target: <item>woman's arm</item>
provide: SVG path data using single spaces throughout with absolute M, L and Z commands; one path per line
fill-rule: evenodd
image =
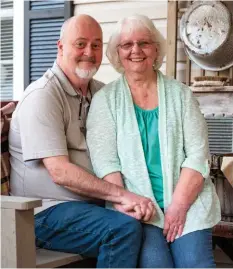
M 181 207 L 189 209 L 189 208 L 193 203 L 196 199 L 198 195 L 201 191 L 203 187 L 204 181 L 203 176 L 198 172 L 192 169 L 188 168 L 182 168 L 179 180 L 176 186 L 173 196 L 172 203 L 179 204 Z
M 167 237 L 167 241 L 173 241 L 177 235 L 181 237 L 186 219 L 187 212 L 203 188 L 204 178 L 207 178 L 209 174 L 208 157 L 209 157 L 207 125 L 196 100 L 193 96 L 191 90 L 187 87 L 186 87 L 181 91 L 182 111 L 183 149 L 184 147 L 185 158 L 181 166 L 181 171 L 180 176 L 174 191 L 172 201 L 166 211 L 165 218 L 164 233 Z
M 116 173 L 111 173 L 105 176 L 103 179 L 109 182 L 119 186 L 123 188 L 124 188 L 124 185 L 121 174 L 120 172 L 114 172 Z
M 166 237 L 168 242 L 173 242 L 177 235 L 181 237 L 183 230 L 186 219 L 186 214 L 190 207 L 196 199 L 203 187 L 204 181 L 203 176 L 198 172 L 192 169 L 188 168 L 182 168 L 179 180 L 174 191 L 172 201 L 167 210 L 165 215 L 165 219 L 164 234 Z
M 119 204 L 115 203 L 113 205 L 116 210 L 123 213 L 135 218 L 139 220 L 148 221 L 155 215 L 155 209 L 152 203 L 147 207 L 143 206 L 143 204 L 139 205 L 134 204 L 136 205 L 125 206 L 118 203 Z M 124 188 L 124 185 L 121 173 L 119 172 L 115 172 L 107 175 L 103 178 L 104 180 L 116 185 L 120 186 L 120 187 Z

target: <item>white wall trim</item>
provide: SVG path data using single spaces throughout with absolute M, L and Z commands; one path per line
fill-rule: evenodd
M 13 28 L 13 100 L 20 100 L 24 90 L 24 1 L 20 0 L 14 0 L 14 7 Z
M 12 18 L 13 16 L 13 9 L 0 9 L 0 16 L 2 20 Z

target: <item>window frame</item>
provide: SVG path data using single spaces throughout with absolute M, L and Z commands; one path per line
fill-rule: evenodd
M 0 17 L 1 23 L 2 25 L 2 21 L 11 20 L 12 20 L 12 25 L 13 29 L 12 32 L 13 44 L 14 42 L 14 0 L 13 3 L 13 7 L 11 8 L 1 8 L 0 11 Z M 14 48 L 12 43 L 12 59 L 3 59 L 5 60 L 0 59 L 0 66 L 10 64 L 12 64 L 12 96 L 13 98 L 14 78 Z M 3 75 L 2 71 L 2 67 L 1 70 L 1 80 Z M 2 99 L 2 91 L 1 93 L 1 101 Z M 4 101 L 9 101 L 5 99 L 4 99 Z M 1 83 L 2 85 L 2 82 Z
M 42 19 L 51 18 L 64 17 L 64 20 L 68 19 L 69 17 L 73 16 L 74 6 L 73 1 L 64 1 L 64 8 L 45 9 L 31 10 L 30 7 L 30 2 L 32 1 L 25 1 L 24 4 L 24 52 L 25 50 L 24 57 L 24 90 L 30 83 L 30 21 L 33 19 L 37 19 L 41 18 Z

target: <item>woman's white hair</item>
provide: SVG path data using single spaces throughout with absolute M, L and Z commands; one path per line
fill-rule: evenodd
M 155 70 L 159 69 L 162 65 L 163 59 L 166 53 L 166 40 L 162 35 L 156 28 L 151 20 L 147 16 L 136 14 L 119 20 L 109 40 L 107 47 L 106 54 L 110 62 L 116 70 L 120 73 L 124 73 L 124 68 L 121 63 L 119 57 L 118 50 L 117 46 L 118 46 L 120 42 L 120 36 L 124 27 L 124 31 L 130 31 L 140 29 L 145 29 L 149 30 L 151 37 L 152 41 L 156 42 L 157 48 L 157 57 L 153 66 Z

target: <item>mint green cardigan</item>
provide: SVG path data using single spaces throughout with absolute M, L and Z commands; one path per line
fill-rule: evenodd
M 164 196 L 164 204 L 165 212 L 172 199 L 172 195 L 179 179 L 181 167 L 187 167 L 193 169 L 201 173 L 205 179 L 204 187 L 188 211 L 185 225 L 183 235 L 194 231 L 212 227 L 220 221 L 220 204 L 214 186 L 209 177 L 209 157 L 207 127 L 203 116 L 200 111 L 198 104 L 191 91 L 187 86 L 173 79 L 166 77 L 158 70 L 159 119 L 159 135 L 163 178 Z M 154 201 L 157 210 L 157 214 L 153 220 L 148 223 L 163 228 L 164 222 L 164 215 L 157 203 L 154 197 L 147 169 L 133 102 L 130 89 L 123 74 L 119 79 L 105 86 L 94 95 L 89 112 L 87 122 L 87 142 L 94 171 L 100 179 L 110 173 L 120 171 L 124 180 L 125 188 L 137 194 L 149 197 Z

